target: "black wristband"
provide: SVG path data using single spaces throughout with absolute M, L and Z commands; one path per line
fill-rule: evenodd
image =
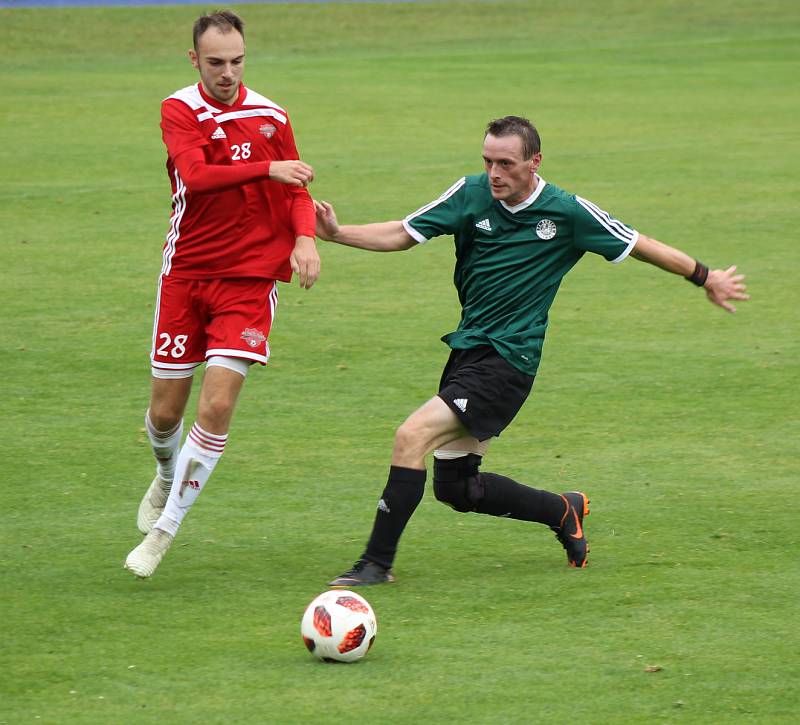
M 708 267 L 699 261 L 695 259 L 695 268 L 692 274 L 684 279 L 686 279 L 696 285 L 702 287 L 706 282 L 709 272 Z

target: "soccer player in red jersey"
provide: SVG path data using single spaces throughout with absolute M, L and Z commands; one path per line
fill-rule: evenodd
M 266 364 L 269 357 L 268 338 L 277 303 L 277 281 L 289 282 L 295 272 L 303 289 L 312 287 L 321 269 L 315 241 L 314 205 L 306 187 L 313 178 L 313 167 L 300 160 L 287 113 L 283 108 L 242 84 L 245 50 L 242 19 L 229 10 L 201 16 L 194 24 L 190 62 L 199 71 L 200 82 L 177 91 L 162 103 L 161 128 L 168 155 L 167 168 L 172 187 L 172 210 L 158 286 L 151 356 L 152 392 L 144 423 L 157 461 L 157 472 L 138 509 L 137 526 L 146 538 L 129 553 L 124 566 L 139 578 L 151 576 L 169 547 L 185 514 L 202 490 L 224 449 L 237 398 L 251 363 Z M 194 369 L 206 362 L 196 419 L 182 447 L 183 415 L 190 394 Z

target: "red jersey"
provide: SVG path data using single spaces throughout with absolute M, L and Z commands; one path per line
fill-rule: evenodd
M 314 236 L 315 227 L 313 202 L 306 189 L 268 180 L 270 162 L 299 159 L 291 126 L 286 111 L 268 99 L 241 85 L 236 102 L 230 107 L 208 97 L 199 83 L 177 91 L 162 103 L 161 125 L 163 139 L 168 151 L 167 168 L 172 187 L 172 214 L 163 254 L 162 274 L 191 279 L 235 277 L 254 277 L 291 281 L 289 258 L 298 235 Z

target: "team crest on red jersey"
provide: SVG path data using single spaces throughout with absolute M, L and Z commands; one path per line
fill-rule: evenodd
M 261 331 L 254 328 L 245 328 L 241 334 L 241 339 L 245 340 L 248 345 L 254 348 L 267 339 Z
M 260 133 L 267 138 L 271 138 L 275 133 L 277 129 L 273 124 L 269 123 L 265 123 L 259 127 L 259 133 Z

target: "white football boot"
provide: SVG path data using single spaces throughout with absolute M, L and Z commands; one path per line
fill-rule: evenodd
M 152 528 L 140 544 L 130 552 L 123 567 L 138 577 L 145 578 L 152 576 L 172 542 L 173 536 L 159 528 Z
M 171 482 L 161 479 L 160 476 L 156 475 L 140 503 L 137 515 L 137 527 L 142 534 L 148 534 L 153 527 L 163 511 L 170 492 Z

